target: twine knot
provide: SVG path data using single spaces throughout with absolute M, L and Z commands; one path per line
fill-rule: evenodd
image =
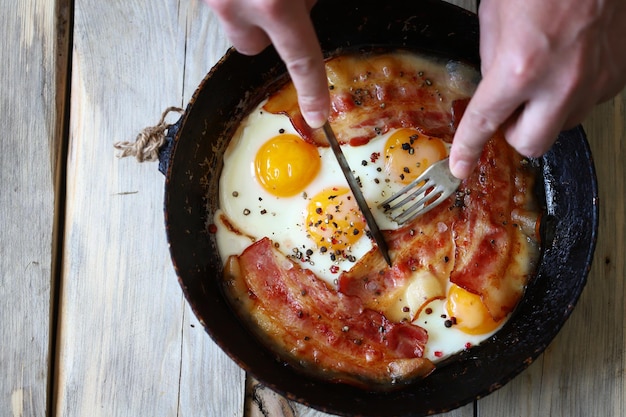
M 165 142 L 166 130 L 173 125 L 164 121 L 170 112 L 176 112 L 181 114 L 185 111 L 182 108 L 171 106 L 164 111 L 158 124 L 154 126 L 150 126 L 143 129 L 137 136 L 134 142 L 125 141 L 121 141 L 114 144 L 114 148 L 118 150 L 117 157 L 122 158 L 130 156 L 134 156 L 138 162 L 142 162 L 146 161 L 150 162 L 158 160 L 159 150 Z

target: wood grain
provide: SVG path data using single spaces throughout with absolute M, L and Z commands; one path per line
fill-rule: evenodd
M 162 110 L 171 105 L 185 106 L 199 83 L 229 45 L 215 18 L 201 0 L 172 0 L 109 2 L 82 0 L 46 2 L 39 0 L 0 1 L 0 44 L 2 97 L 0 101 L 0 122 L 6 132 L 0 143 L 0 220 L 0 416 L 259 416 L 251 395 L 256 395 L 268 417 L 326 417 L 324 413 L 288 401 L 249 380 L 247 396 L 244 391 L 245 374 L 211 341 L 186 304 L 170 261 L 163 222 L 163 178 L 154 165 L 115 159 L 112 144 L 119 140 L 132 140 L 141 129 L 157 122 Z M 584 123 L 595 159 L 600 193 L 600 228 L 594 262 L 583 295 L 572 315 L 552 344 L 529 368 L 500 390 L 473 404 L 442 415 L 446 417 L 587 416 L 626 416 L 624 373 L 626 336 L 622 319 L 625 313 L 626 171 L 624 167 L 626 135 L 626 90 L 619 96 L 595 108 Z M 73 35 L 72 68 L 67 68 L 69 34 Z M 70 107 L 69 133 L 65 130 L 64 112 Z M 473 0 L 453 1 L 473 10 Z M 75 25 L 70 27 L 68 17 L 73 11 Z M 60 275 L 60 286 L 55 288 L 57 271 Z M 71 86 L 64 83 L 70 70 Z
M 52 282 L 55 202 L 55 169 L 60 138 L 57 131 L 62 114 L 56 106 L 57 94 L 56 86 L 57 40 L 55 3 L 41 0 L 16 1 L 0 0 L 0 34 L 0 55 L 3 61 L 0 67 L 0 84 L 3 88 L 0 104 L 0 124 L 4 133 L 0 143 L 0 220 L 0 341 L 0 415 L 27 416 L 45 416 L 48 402 L 47 390 L 50 347 L 50 319 Z
M 139 165 L 133 160 L 119 160 L 114 157 L 113 142 L 130 139 L 144 127 L 156 124 L 163 109 L 171 105 L 181 105 L 199 82 L 198 74 L 205 73 L 223 52 L 224 45 L 200 39 L 208 29 L 216 26 L 212 17 L 199 8 L 200 2 L 164 0 L 148 2 L 135 0 L 114 3 L 89 0 L 76 0 L 75 5 L 74 47 L 67 189 L 68 196 L 65 239 L 63 281 L 60 304 L 59 349 L 56 414 L 60 416 L 108 416 L 240 415 L 243 408 L 243 374 L 213 343 L 193 317 L 184 299 L 170 261 L 165 233 L 162 208 L 164 179 L 154 164 Z M 188 56 L 188 49 L 205 48 L 202 54 L 194 58 Z
M 600 220 L 598 240 L 592 267 L 582 296 L 567 323 L 541 357 L 524 372 L 502 389 L 479 402 L 479 413 L 481 417 L 510 415 L 515 416 L 545 415 L 566 417 L 575 416 L 626 416 L 624 373 L 625 360 L 624 349 L 624 326 L 622 318 L 625 311 L 624 299 L 626 272 L 624 259 L 626 232 L 625 217 L 626 171 L 624 167 L 626 136 L 626 90 L 618 96 L 595 108 L 583 124 L 590 143 L 598 177 L 600 202 Z

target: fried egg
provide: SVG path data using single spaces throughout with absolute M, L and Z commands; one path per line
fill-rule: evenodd
M 460 351 L 479 344 L 497 332 L 506 321 L 506 318 L 498 322 L 494 321 L 478 295 L 473 294 L 454 284 L 449 283 L 446 297 L 431 300 L 423 305 L 413 323 L 428 330 L 428 342 L 425 348 L 424 357 L 434 362 L 440 361 Z
M 222 259 L 239 254 L 251 243 L 264 237 L 271 238 L 279 250 L 288 257 L 298 260 L 332 286 L 341 272 L 349 270 L 357 260 L 374 247 L 368 234 L 366 224 L 332 151 L 329 147 L 317 147 L 299 137 L 287 116 L 265 112 L 262 103 L 243 122 L 234 136 L 224 156 L 224 166 L 220 181 L 220 212 L 228 218 L 228 223 L 216 221 L 218 245 Z M 393 130 L 359 146 L 342 145 L 346 158 L 361 186 L 363 194 L 380 228 L 384 230 L 398 229 L 398 224 L 391 220 L 378 205 L 415 178 L 429 165 L 447 156 L 450 147 L 440 139 L 427 136 L 414 129 L 403 128 Z
M 288 117 L 263 111 L 262 103 L 244 121 L 234 136 L 224 156 L 224 166 L 220 181 L 220 206 L 216 218 L 224 216 L 228 221 L 216 221 L 218 246 L 222 259 L 241 254 L 251 243 L 267 236 L 284 255 L 296 261 L 333 287 L 341 273 L 350 269 L 362 256 L 374 247 L 367 233 L 367 227 L 338 164 L 330 148 L 318 147 L 303 140 L 294 129 Z M 400 128 L 376 137 L 363 146 L 342 145 L 345 156 L 360 183 L 365 198 L 381 230 L 397 229 L 399 225 L 389 218 L 378 206 L 383 201 L 420 175 L 431 164 L 446 157 L 450 146 L 439 138 L 427 136 L 412 128 Z M 493 322 L 480 298 L 450 283 L 445 297 L 430 299 L 410 308 L 419 312 L 414 318 L 414 323 L 428 330 L 429 340 L 423 356 L 435 362 L 480 342 L 495 333 L 502 323 Z M 429 293 L 428 288 L 412 288 L 413 293 Z M 417 280 L 415 286 L 428 285 L 429 280 Z

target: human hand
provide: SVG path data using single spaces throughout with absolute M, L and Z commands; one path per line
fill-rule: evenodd
M 450 163 L 452 173 L 459 178 L 466 178 L 472 171 L 481 153 L 484 144 L 498 128 L 502 128 L 507 141 L 524 156 L 537 157 L 548 151 L 561 130 L 570 128 L 581 122 L 595 105 L 619 93 L 626 82 L 626 55 L 623 44 L 626 40 L 626 0 L 580 0 L 575 2 L 559 0 L 482 0 L 479 15 L 481 37 L 480 50 L 483 77 L 460 122 L 451 148 Z
M 306 122 L 313 128 L 321 127 L 328 118 L 330 110 L 330 100 L 322 52 L 311 21 L 309 12 L 317 0 L 204 0 L 218 16 L 229 39 L 240 53 L 248 55 L 258 54 L 271 43 L 285 63 L 293 81 L 298 95 L 298 100 L 302 114 Z

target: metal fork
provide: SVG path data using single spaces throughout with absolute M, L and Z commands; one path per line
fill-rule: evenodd
M 432 209 L 445 200 L 459 188 L 460 180 L 452 175 L 449 168 L 449 159 L 446 158 L 433 164 L 412 182 L 403 188 L 397 193 L 381 203 L 379 207 L 383 208 L 385 212 L 391 214 L 393 220 L 399 224 L 403 224 L 409 222 Z

